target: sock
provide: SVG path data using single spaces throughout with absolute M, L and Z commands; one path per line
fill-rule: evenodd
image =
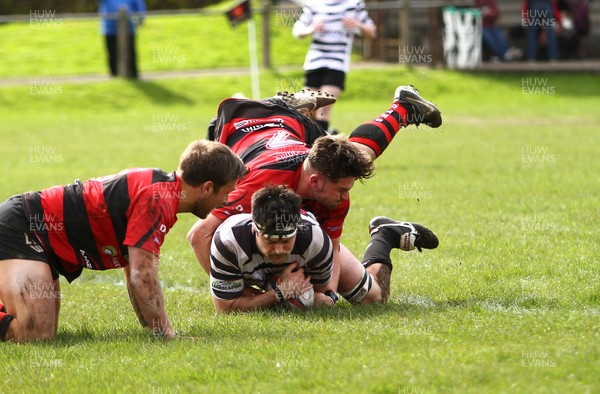
M 6 312 L 6 309 L 2 303 L 0 303 L 0 312 Z
M 388 110 L 372 121 L 364 123 L 357 127 L 350 135 L 349 141 L 359 143 L 365 145 L 374 150 L 377 157 L 379 157 L 387 147 L 394 137 L 399 129 L 403 126 L 407 126 L 408 122 L 408 111 L 403 105 L 396 101 L 391 106 Z
M 325 120 L 316 120 L 316 122 L 323 130 L 327 132 L 329 125 L 329 121 Z
M 392 263 L 390 257 L 390 253 L 393 246 L 391 245 L 399 245 L 400 241 L 400 235 L 394 231 L 389 231 L 388 229 L 382 228 L 377 233 L 373 234 L 370 242 L 366 249 L 361 263 L 365 268 L 373 264 L 378 263 L 384 264 L 392 270 Z
M 8 327 L 11 322 L 14 318 L 13 316 L 8 314 L 4 312 L 0 312 L 0 341 L 5 341 L 5 338 Z

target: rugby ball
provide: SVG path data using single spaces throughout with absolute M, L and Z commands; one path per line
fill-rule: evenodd
M 287 300 L 287 306 L 291 309 L 305 310 L 313 306 L 314 300 L 314 290 L 311 286 L 311 288 L 297 297 L 293 298 Z

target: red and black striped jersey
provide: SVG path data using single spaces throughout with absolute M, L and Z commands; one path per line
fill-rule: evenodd
M 243 161 L 249 170 L 248 174 L 238 182 L 235 190 L 229 194 L 227 204 L 212 211 L 213 215 L 223 220 L 234 214 L 251 212 L 251 197 L 254 192 L 267 185 L 285 185 L 294 190 L 297 188 L 304 160 L 308 157 L 310 147 L 319 136 L 325 135 L 318 125 L 285 104 L 282 100 L 274 99 L 259 101 L 240 99 L 226 99 L 220 104 L 215 129 L 215 139 L 220 142 L 229 146 Z M 341 236 L 343 223 L 349 209 L 349 201 L 345 200 L 342 204 L 334 209 L 327 208 L 313 200 L 306 200 L 303 208 L 313 213 L 322 227 L 333 240 Z
M 158 255 L 165 236 L 176 221 L 182 184 L 175 172 L 166 173 L 158 169 L 129 169 L 114 175 L 91 179 L 84 182 L 78 181 L 65 186 L 56 186 L 37 192 L 24 193 L 25 212 L 30 223 L 30 227 L 44 247 L 49 257 L 52 266 L 71 281 L 80 275 L 82 268 L 101 270 L 124 267 L 128 264 L 128 246 L 134 246 Z

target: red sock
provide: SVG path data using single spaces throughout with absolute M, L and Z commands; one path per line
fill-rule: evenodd
M 372 121 L 360 125 L 350 134 L 349 141 L 359 143 L 367 146 L 375 151 L 377 157 L 379 157 L 387 147 L 394 137 L 397 132 L 402 126 L 406 126 L 408 113 L 405 107 L 398 102 L 394 102 L 388 110 Z

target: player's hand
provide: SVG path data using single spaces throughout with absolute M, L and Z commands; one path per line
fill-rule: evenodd
M 314 301 L 313 305 L 316 306 L 323 306 L 334 307 L 334 303 L 332 299 L 323 293 L 321 292 L 315 292 L 314 295 Z
M 361 23 L 357 20 L 353 18 L 347 17 L 342 18 L 342 20 L 344 26 L 347 30 L 358 29 L 362 28 L 361 27 Z
M 287 267 L 280 275 L 280 282 L 277 286 L 282 293 L 285 299 L 295 298 L 296 297 L 313 287 L 310 281 L 310 276 L 304 276 L 304 268 L 298 268 L 298 263 L 296 262 Z
M 313 32 L 323 32 L 325 27 L 324 23 L 321 21 L 314 21 L 310 26 Z

